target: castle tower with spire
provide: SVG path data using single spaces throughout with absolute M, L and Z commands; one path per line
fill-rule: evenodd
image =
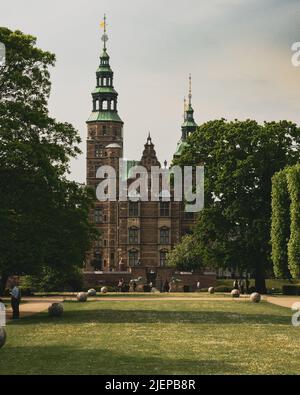
M 194 111 L 192 105 L 192 84 L 191 73 L 189 76 L 189 88 L 188 99 L 188 103 L 187 105 L 185 98 L 184 101 L 184 121 L 181 127 L 181 138 L 178 143 L 174 157 L 177 157 L 181 155 L 183 150 L 186 145 L 187 147 L 187 140 L 188 136 L 195 132 L 198 126 L 195 121 L 194 118 Z
M 110 58 L 108 54 L 106 44 L 108 40 L 106 29 L 106 17 L 104 16 L 103 26 L 104 28 L 104 34 L 102 35 L 103 47 L 100 57 L 100 63 L 96 73 L 96 86 L 92 93 L 92 112 L 87 121 L 87 185 L 95 189 L 99 181 L 95 179 L 97 170 L 100 166 L 109 165 L 118 170 L 119 163 L 119 159 L 123 157 L 123 122 L 118 114 L 118 94 L 114 88 L 114 75 L 110 65 Z M 91 218 L 96 225 L 100 232 L 100 237 L 95 243 L 92 250 L 88 254 L 87 260 L 88 266 L 92 266 L 96 270 L 109 270 L 117 265 L 117 242 L 118 235 L 117 220 L 118 206 L 117 202 L 102 202 L 96 201 Z
M 156 201 L 144 201 L 137 199 L 137 201 L 122 201 L 118 199 L 118 186 L 119 178 L 129 186 L 134 181 L 130 177 L 130 168 L 137 165 L 143 166 L 148 174 L 148 185 L 151 189 L 151 180 L 150 173 L 152 165 L 162 168 L 156 154 L 154 143 L 149 132 L 140 160 L 127 160 L 127 172 L 119 174 L 119 160 L 123 158 L 123 123 L 118 113 L 118 94 L 114 87 L 114 75 L 110 65 L 110 58 L 107 51 L 107 26 L 105 16 L 102 25 L 104 32 L 102 36 L 103 45 L 99 66 L 96 72 L 96 86 L 92 93 L 92 111 L 87 121 L 87 185 L 95 190 L 101 179 L 95 178 L 98 168 L 104 165 L 110 165 L 116 170 L 117 184 L 117 201 L 96 201 L 90 215 L 90 219 L 100 231 L 99 236 L 87 254 L 85 264 L 85 281 L 87 286 L 94 286 L 100 284 L 117 284 L 122 277 L 128 285 L 130 279 L 141 277 L 147 282 L 159 289 L 175 275 L 175 268 L 167 268 L 167 254 L 181 239 L 185 234 L 190 233 L 195 221 L 193 213 L 184 213 L 184 202 L 173 201 L 171 189 L 171 200 L 166 202 L 161 194 Z M 191 80 L 189 76 L 189 88 L 188 101 L 184 109 L 184 122 L 181 129 L 182 133 L 174 156 L 179 156 L 187 142 L 188 136 L 196 130 L 197 126 L 193 117 Z M 206 281 L 201 273 L 186 276 L 192 288 L 199 280 L 203 286 L 214 285 Z M 164 161 L 164 169 L 168 163 Z

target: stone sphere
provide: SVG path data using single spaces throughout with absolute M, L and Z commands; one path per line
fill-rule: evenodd
M 261 295 L 259 293 L 255 292 L 253 293 L 251 293 L 250 298 L 250 300 L 254 303 L 259 303 L 261 299 Z
M 233 289 L 231 292 L 232 297 L 237 298 L 240 296 L 240 293 L 238 289 Z
M 214 294 L 215 290 L 214 287 L 210 287 L 209 286 L 208 291 L 210 294 Z
M 86 302 L 87 300 L 87 296 L 89 295 L 85 292 L 79 292 L 77 295 L 77 301 L 82 302 Z
M 6 341 L 6 333 L 4 328 L 2 327 L 0 327 L 0 347 L 1 349 L 4 345 Z
M 89 297 L 90 296 L 96 296 L 96 290 L 94 289 L 89 289 L 87 293 Z
M 48 309 L 49 316 L 57 317 L 62 315 L 64 310 L 63 307 L 64 306 L 60 303 L 53 303 Z
M 108 289 L 107 291 L 107 287 L 102 287 L 101 289 L 101 293 L 105 294 L 106 292 L 107 294 Z

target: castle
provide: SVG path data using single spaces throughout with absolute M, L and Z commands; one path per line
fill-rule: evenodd
M 175 275 L 176 269 L 166 267 L 166 255 L 181 239 L 186 234 L 190 233 L 195 221 L 195 213 L 184 212 L 184 201 L 174 201 L 171 197 L 170 201 L 119 201 L 96 201 L 90 217 L 100 231 L 100 236 L 87 254 L 84 271 L 86 283 L 92 285 L 106 283 L 116 284 L 121 277 L 126 281 L 138 277 L 142 277 L 160 289 L 165 281 L 170 281 L 171 277 Z M 116 171 L 116 178 L 125 177 L 125 181 L 130 184 L 130 175 L 119 173 L 119 160 L 123 158 L 123 122 L 118 113 L 118 94 L 114 87 L 114 74 L 110 66 L 110 59 L 106 46 L 107 37 L 106 32 L 106 27 L 104 23 L 103 49 L 100 59 L 100 64 L 96 72 L 96 87 L 92 92 L 92 112 L 87 121 L 87 176 L 86 181 L 88 186 L 96 189 L 100 181 L 96 176 L 97 170 L 100 166 L 111 165 Z M 185 108 L 184 122 L 181 128 L 182 134 L 174 156 L 180 155 L 186 143 L 187 136 L 195 131 L 197 126 L 194 120 L 191 99 L 191 85 L 190 83 L 189 100 Z M 153 142 L 149 133 L 140 160 L 127 161 L 128 169 L 136 165 L 143 165 L 149 173 L 152 165 L 162 167 L 157 158 Z M 187 287 L 194 288 L 198 280 L 204 285 L 213 285 L 215 275 L 200 273 L 177 273 L 178 277 L 182 276 Z

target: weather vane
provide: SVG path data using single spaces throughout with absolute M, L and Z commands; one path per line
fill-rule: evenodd
M 106 43 L 108 40 L 108 35 L 106 33 L 106 29 L 107 25 L 106 20 L 106 16 L 104 13 L 104 18 L 102 22 L 101 20 L 100 27 L 104 29 L 104 33 L 101 38 L 101 39 L 104 43 L 104 49 L 106 49 Z

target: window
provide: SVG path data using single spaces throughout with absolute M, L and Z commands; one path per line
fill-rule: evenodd
M 164 251 L 160 251 L 160 266 L 165 266 L 167 262 L 167 251 L 162 250 Z
M 95 147 L 95 157 L 103 157 L 103 146 L 98 144 L 96 144 Z
M 108 108 L 108 102 L 109 101 L 105 100 L 102 102 L 102 110 L 107 110 Z
M 102 269 L 102 257 L 100 253 L 96 252 L 94 255 L 93 266 L 95 271 L 101 271 Z
M 161 228 L 160 231 L 160 244 L 169 244 L 169 229 L 167 228 Z
M 103 223 L 103 209 L 100 208 L 96 208 L 94 211 L 94 220 L 96 224 Z
M 129 254 L 129 264 L 130 266 L 134 266 L 138 265 L 139 261 L 138 256 L 138 251 L 136 250 L 130 250 L 128 256 Z
M 107 133 L 107 126 L 105 125 L 102 126 L 102 131 L 103 135 L 106 135 Z
M 139 214 L 139 203 L 137 202 L 130 202 L 132 201 L 129 202 L 128 213 L 129 217 L 137 217 Z
M 170 207 L 169 202 L 160 202 L 160 216 L 163 217 L 168 217 L 170 214 Z
M 135 227 L 133 227 L 129 229 L 129 236 L 128 238 L 129 244 L 138 244 L 139 234 L 139 229 Z

